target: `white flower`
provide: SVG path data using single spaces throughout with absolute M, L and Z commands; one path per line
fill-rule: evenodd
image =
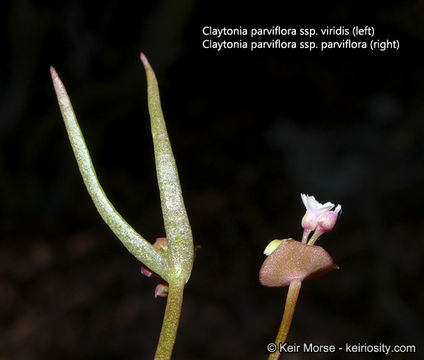
M 301 194 L 301 198 L 306 208 L 306 212 L 302 220 L 302 227 L 306 230 L 312 231 L 315 230 L 319 216 L 330 210 L 334 207 L 333 203 L 329 202 L 322 204 L 317 201 L 314 196 L 310 196 L 305 194 Z
M 302 219 L 302 226 L 304 230 L 302 242 L 307 243 L 310 232 L 316 230 L 316 234 L 314 234 L 309 243 L 313 244 L 322 233 L 330 231 L 334 226 L 341 211 L 341 205 L 338 205 L 333 211 L 334 205 L 333 203 L 329 202 L 322 204 L 317 201 L 314 196 L 310 196 L 305 194 L 301 194 L 301 198 L 306 208 L 306 212 Z
M 312 212 L 317 216 L 321 215 L 323 213 L 328 210 L 332 209 L 334 207 L 334 203 L 328 202 L 324 204 L 319 203 L 315 198 L 314 196 L 310 196 L 305 194 L 301 194 L 301 197 L 304 204 L 307 210 L 309 210 Z

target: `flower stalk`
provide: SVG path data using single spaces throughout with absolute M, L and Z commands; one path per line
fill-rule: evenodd
M 289 331 L 293 317 L 296 305 L 302 282 L 297 279 L 290 282 L 286 299 L 285 307 L 280 327 L 275 340 L 275 344 L 277 345 L 277 349 L 279 348 L 279 344 L 286 342 Z M 278 350 L 268 356 L 268 360 L 278 360 L 280 356 L 280 352 Z
M 291 239 L 275 240 L 271 241 L 265 249 L 264 253 L 267 257 L 262 266 L 259 273 L 259 279 L 262 285 L 270 287 L 282 287 L 289 286 L 285 307 L 280 327 L 275 340 L 276 351 L 269 355 L 268 360 L 276 360 L 280 358 L 279 344 L 286 342 L 293 316 L 302 282 L 338 268 L 331 257 L 322 247 L 314 245 L 319 236 L 326 232 L 331 231 L 334 226 L 341 211 L 341 206 L 339 205 L 333 210 L 334 204 L 328 202 L 322 205 L 312 196 L 301 194 L 302 200 L 306 208 L 306 212 L 302 219 L 301 223 L 304 230 L 301 242 Z M 312 231 L 315 231 L 309 240 L 309 236 Z

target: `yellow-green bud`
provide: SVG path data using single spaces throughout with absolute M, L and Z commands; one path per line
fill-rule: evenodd
M 268 256 L 280 245 L 283 240 L 281 240 L 275 239 L 270 242 L 265 249 L 264 252 L 265 255 Z

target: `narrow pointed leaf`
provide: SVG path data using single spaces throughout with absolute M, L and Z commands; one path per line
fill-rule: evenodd
M 61 111 L 73 150 L 82 176 L 87 189 L 98 211 L 106 223 L 129 251 L 141 262 L 163 278 L 168 281 L 169 273 L 169 266 L 166 254 L 155 248 L 134 230 L 121 216 L 107 198 L 99 182 L 81 131 L 65 88 L 55 70 L 51 68 L 51 75 Z
M 168 251 L 169 257 L 173 271 L 176 277 L 183 278 L 185 282 L 189 279 L 193 263 L 193 243 L 191 230 L 183 199 L 176 165 L 168 135 L 161 107 L 158 85 L 154 72 L 143 53 L 141 59 L 144 65 L 147 77 L 148 85 L 148 102 L 154 146 L 156 168 L 166 235 L 168 242 Z

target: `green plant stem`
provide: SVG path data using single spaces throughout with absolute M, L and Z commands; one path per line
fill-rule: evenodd
M 307 232 L 306 229 L 303 233 L 302 239 L 302 243 L 306 244 L 308 241 L 308 237 L 310 233 L 309 229 Z
M 294 280 L 290 283 L 287 295 L 283 317 L 275 342 L 277 346 L 277 351 L 269 355 L 268 360 L 278 360 L 280 356 L 279 348 L 279 344 L 285 342 L 287 338 L 292 320 L 298 297 L 301 286 L 301 280 Z
M 159 340 L 155 355 L 155 360 L 166 360 L 171 359 L 173 348 L 174 346 L 178 328 L 183 300 L 184 282 L 179 281 L 169 282 L 169 290 L 166 308 Z
M 317 239 L 324 233 L 318 230 L 315 230 L 314 234 L 311 237 L 308 242 L 308 245 L 314 245 L 314 244 L 317 240 Z

